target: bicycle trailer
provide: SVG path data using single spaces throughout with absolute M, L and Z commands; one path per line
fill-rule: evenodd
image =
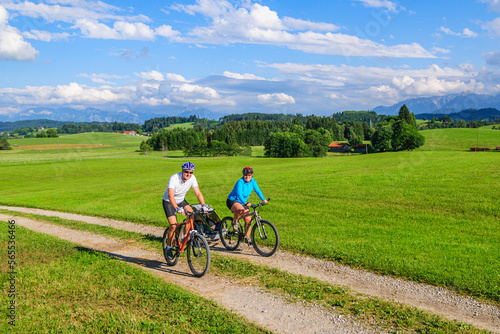
M 206 215 L 195 214 L 194 219 L 194 227 L 197 231 L 201 233 L 206 237 L 208 237 L 213 240 L 217 240 L 218 232 L 217 226 L 221 221 L 221 219 L 215 210 L 215 209 L 208 205 L 207 205 L 209 209 Z M 197 211 L 202 209 L 202 204 L 191 204 L 192 208 Z

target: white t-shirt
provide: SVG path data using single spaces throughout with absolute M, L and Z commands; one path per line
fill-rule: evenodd
M 186 194 L 190 188 L 198 187 L 198 184 L 195 176 L 191 175 L 190 179 L 185 182 L 182 181 L 182 172 L 180 172 L 171 176 L 168 183 L 168 186 L 163 195 L 163 200 L 168 201 L 169 203 L 168 194 L 168 189 L 170 188 L 174 189 L 174 198 L 177 204 L 178 204 L 184 200 Z

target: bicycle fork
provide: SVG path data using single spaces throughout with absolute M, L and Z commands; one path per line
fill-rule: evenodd
M 259 216 L 256 220 L 257 228 L 259 235 L 262 240 L 266 240 L 268 238 L 267 235 L 265 228 L 265 225 L 260 223 L 260 218 Z
M 203 255 L 202 252 L 201 246 L 198 238 L 194 238 L 194 233 L 196 233 L 196 231 L 195 230 L 191 230 L 190 233 L 190 242 L 191 240 L 190 247 L 192 248 L 194 257 L 200 257 Z

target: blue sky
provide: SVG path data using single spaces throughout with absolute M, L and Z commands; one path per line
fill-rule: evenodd
M 82 109 L 92 107 L 106 110 L 170 112 L 188 107 L 199 107 L 222 113 L 274 112 L 328 115 L 345 110 L 369 110 L 380 105 L 390 105 L 409 98 L 471 92 L 479 94 L 496 94 L 500 92 L 500 0 L 454 1 L 392 1 L 388 0 L 300 1 L 281 0 L 243 1 L 208 0 L 164 1 L 86 1 L 80 0 L 18 1 L 0 0 L 0 116 L 12 116 L 34 107 Z

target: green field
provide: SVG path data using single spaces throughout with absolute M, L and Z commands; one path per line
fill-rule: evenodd
M 232 312 L 223 309 L 214 302 L 202 298 L 163 280 L 144 270 L 115 259 L 106 254 L 87 249 L 54 237 L 17 227 L 16 231 L 18 267 L 16 273 L 16 325 L 9 324 L 10 318 L 6 321 L 7 307 L 12 299 L 6 293 L 9 289 L 7 278 L 2 280 L 2 291 L 0 295 L 0 308 L 1 314 L 0 333 L 257 333 L 269 333 Z M 0 245 L 2 249 L 7 250 L 7 238 L 1 238 Z M 6 266 L 1 266 L 0 271 L 3 277 L 8 277 Z M 2 224 L 2 234 L 7 233 L 6 224 Z M 6 263 L 6 250 L 0 257 Z
M 500 303 L 500 205 L 499 193 L 500 151 L 470 152 L 469 148 L 475 146 L 479 137 L 479 146 L 500 147 L 500 130 L 483 129 L 444 129 L 423 131 L 427 143 L 417 151 L 316 158 L 284 159 L 260 158 L 261 148 L 257 148 L 251 158 L 244 157 L 190 158 L 196 165 L 196 175 L 205 198 L 222 217 L 230 213 L 224 202 L 244 167 L 250 165 L 255 169 L 255 177 L 266 197 L 272 198 L 270 205 L 262 208 L 261 216 L 274 222 L 280 231 L 282 248 L 336 261 L 382 273 L 443 286 Z M 22 150 L 18 147 L 11 151 L 0 151 L 0 204 L 42 208 L 109 217 L 165 227 L 166 221 L 161 204 L 161 197 L 171 175 L 179 171 L 183 161 L 182 152 L 169 152 L 166 158 L 161 151 L 144 156 L 137 153 L 138 145 L 145 138 L 111 134 L 83 134 L 52 139 L 36 139 L 9 141 L 19 146 L 40 143 L 102 144 L 93 148 L 71 149 Z M 187 199 L 195 202 L 192 192 Z

